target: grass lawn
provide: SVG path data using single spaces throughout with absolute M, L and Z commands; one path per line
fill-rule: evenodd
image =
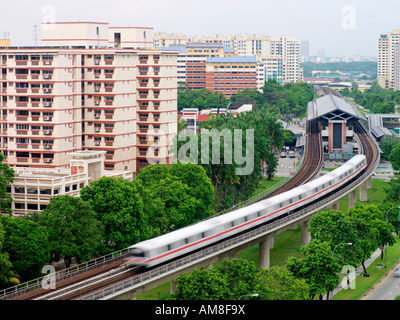
M 386 197 L 383 187 L 387 184 L 387 181 L 383 179 L 372 179 L 371 182 L 371 189 L 367 189 L 367 194 L 368 204 L 379 205 L 383 203 Z M 347 212 L 348 208 L 348 195 L 344 197 L 339 201 L 339 209 L 343 212 Z M 359 196 L 359 187 L 357 190 L 358 198 Z
M 285 177 L 275 177 L 271 180 L 267 180 L 267 179 L 268 178 L 264 177 L 260 184 L 259 188 L 257 188 L 254 192 L 250 197 L 250 198 L 255 196 L 260 193 L 261 193 L 270 188 L 277 183 L 281 181 Z
M 367 270 L 371 275 L 369 278 L 357 277 L 356 282 L 357 293 L 355 290 L 341 290 L 338 294 L 334 296 L 334 299 L 349 300 L 355 300 L 362 296 L 368 289 L 380 279 L 387 270 L 399 260 L 400 256 L 400 240 L 392 247 L 388 248 L 387 264 L 388 268 L 385 270 L 379 269 L 375 266 L 382 261 L 378 258 Z M 299 225 L 297 229 L 288 230 L 278 235 L 275 240 L 274 247 L 270 252 L 270 265 L 284 265 L 290 256 L 301 258 L 302 254 L 300 253 L 301 243 L 301 229 Z M 372 188 L 367 191 L 368 203 L 377 205 L 383 202 L 385 198 L 383 187 L 386 183 L 386 180 L 376 179 L 372 179 L 371 184 Z M 163 299 L 167 299 L 170 292 L 170 282 L 159 287 L 149 291 L 137 297 L 138 300 L 144 300 L 148 299 L 152 300 Z M 258 244 L 238 254 L 237 258 L 244 258 L 255 262 L 257 266 L 259 265 Z M 348 206 L 348 195 L 340 201 L 339 209 L 344 212 L 347 212 Z M 265 183 L 264 188 L 257 189 L 254 195 L 270 187 L 270 181 L 264 179 L 263 184 Z M 278 177 L 273 180 L 276 183 L 282 179 Z

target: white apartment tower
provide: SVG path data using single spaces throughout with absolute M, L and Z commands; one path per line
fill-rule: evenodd
M 400 43 L 400 28 L 392 32 L 382 33 L 378 40 L 378 62 L 377 79 L 378 83 L 381 87 L 386 89 L 393 88 L 395 80 L 394 78 L 395 74 L 395 49 L 396 45 Z
M 0 48 L 1 66 L 1 81 L 0 102 L 1 112 L 0 151 L 6 155 L 6 163 L 15 167 L 70 168 L 70 153 L 83 150 L 104 151 L 104 165 L 106 170 L 136 171 L 150 163 L 170 163 L 169 148 L 176 133 L 177 111 L 177 52 L 153 49 L 153 28 L 120 28 L 108 27 L 108 23 L 80 22 L 44 24 L 42 29 L 42 48 Z

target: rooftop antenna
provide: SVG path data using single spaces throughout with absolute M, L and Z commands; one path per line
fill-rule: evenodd
M 38 45 L 38 32 L 39 34 L 38 29 L 39 25 L 34 25 L 33 36 L 35 43 L 36 48 Z

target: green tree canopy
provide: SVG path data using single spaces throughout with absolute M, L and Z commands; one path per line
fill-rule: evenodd
M 10 254 L 10 260 L 15 268 L 15 270 L 21 277 L 28 276 L 36 276 L 40 271 L 43 265 L 50 260 L 50 252 L 48 238 L 48 234 L 45 228 L 32 221 L 4 216 L 1 216 L 0 218 L 5 230 L 5 235 L 4 250 Z
M 211 205 L 213 197 L 213 188 L 210 180 L 207 176 L 204 168 L 198 165 L 190 163 L 184 164 L 179 162 L 169 167 L 163 164 L 157 164 L 148 166 L 140 170 L 133 183 L 136 185 L 144 204 L 144 211 L 148 219 L 148 223 L 151 230 L 151 236 L 156 236 L 193 223 L 208 217 L 213 213 Z
M 321 241 L 313 239 L 309 244 L 301 249 L 304 256 L 303 258 L 290 257 L 287 266 L 290 271 L 294 274 L 296 278 L 300 278 L 305 280 L 309 286 L 310 299 L 314 299 L 315 295 L 323 294 L 326 292 L 332 291 L 339 283 L 339 278 L 337 274 L 340 270 L 340 265 L 334 255 L 331 246 L 325 241 Z
M 394 145 L 390 153 L 389 158 L 390 161 L 393 169 L 397 171 L 399 171 L 400 169 L 400 143 L 398 143 Z
M 9 258 L 9 254 L 3 250 L 6 231 L 4 229 L 0 218 L 0 288 L 6 288 L 7 286 L 20 284 L 19 283 L 19 275 L 16 274 L 13 266 Z
M 149 234 L 148 220 L 143 211 L 143 202 L 135 184 L 122 178 L 103 177 L 100 179 L 92 182 L 81 190 L 81 198 L 89 204 L 94 211 L 96 219 L 104 226 L 104 230 L 100 250 L 101 254 L 106 254 L 126 248 L 136 243 L 148 238 Z
M 74 257 L 78 263 L 90 259 L 99 245 L 101 238 L 102 226 L 100 222 L 96 220 L 95 213 L 88 202 L 85 202 L 82 198 L 65 195 L 61 195 L 50 198 L 50 203 L 46 208 L 39 216 L 39 223 L 46 228 L 49 236 L 49 246 L 51 254 L 57 260 L 58 257 L 63 257 L 67 269 L 71 264 Z
M 7 185 L 13 182 L 14 176 L 14 170 L 8 166 L 9 165 L 3 163 L 4 158 L 4 154 L 0 152 L 0 210 L 3 212 L 7 212 L 11 214 L 12 213 L 11 206 L 12 200 L 11 196 L 10 196 L 6 194 L 7 190 Z
M 171 295 L 171 299 L 190 300 L 236 300 L 243 296 L 243 299 L 268 300 L 305 300 L 309 298 L 309 288 L 304 280 L 295 278 L 293 274 L 285 267 L 273 267 L 269 269 L 258 270 L 254 262 L 243 259 L 223 259 L 221 263 L 211 269 L 196 269 L 190 273 L 181 275 L 176 279 L 177 285 L 176 291 Z M 250 294 L 258 294 L 258 297 L 246 297 Z

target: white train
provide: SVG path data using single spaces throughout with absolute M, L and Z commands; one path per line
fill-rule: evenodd
M 129 248 L 131 253 L 125 260 L 127 267 L 138 266 L 151 267 L 176 258 L 207 246 L 277 218 L 311 202 L 339 188 L 345 183 L 360 173 L 367 165 L 365 155 L 357 155 L 335 170 L 323 176 L 296 188 L 273 197 L 216 217 L 205 220 L 158 237 L 135 244 Z

